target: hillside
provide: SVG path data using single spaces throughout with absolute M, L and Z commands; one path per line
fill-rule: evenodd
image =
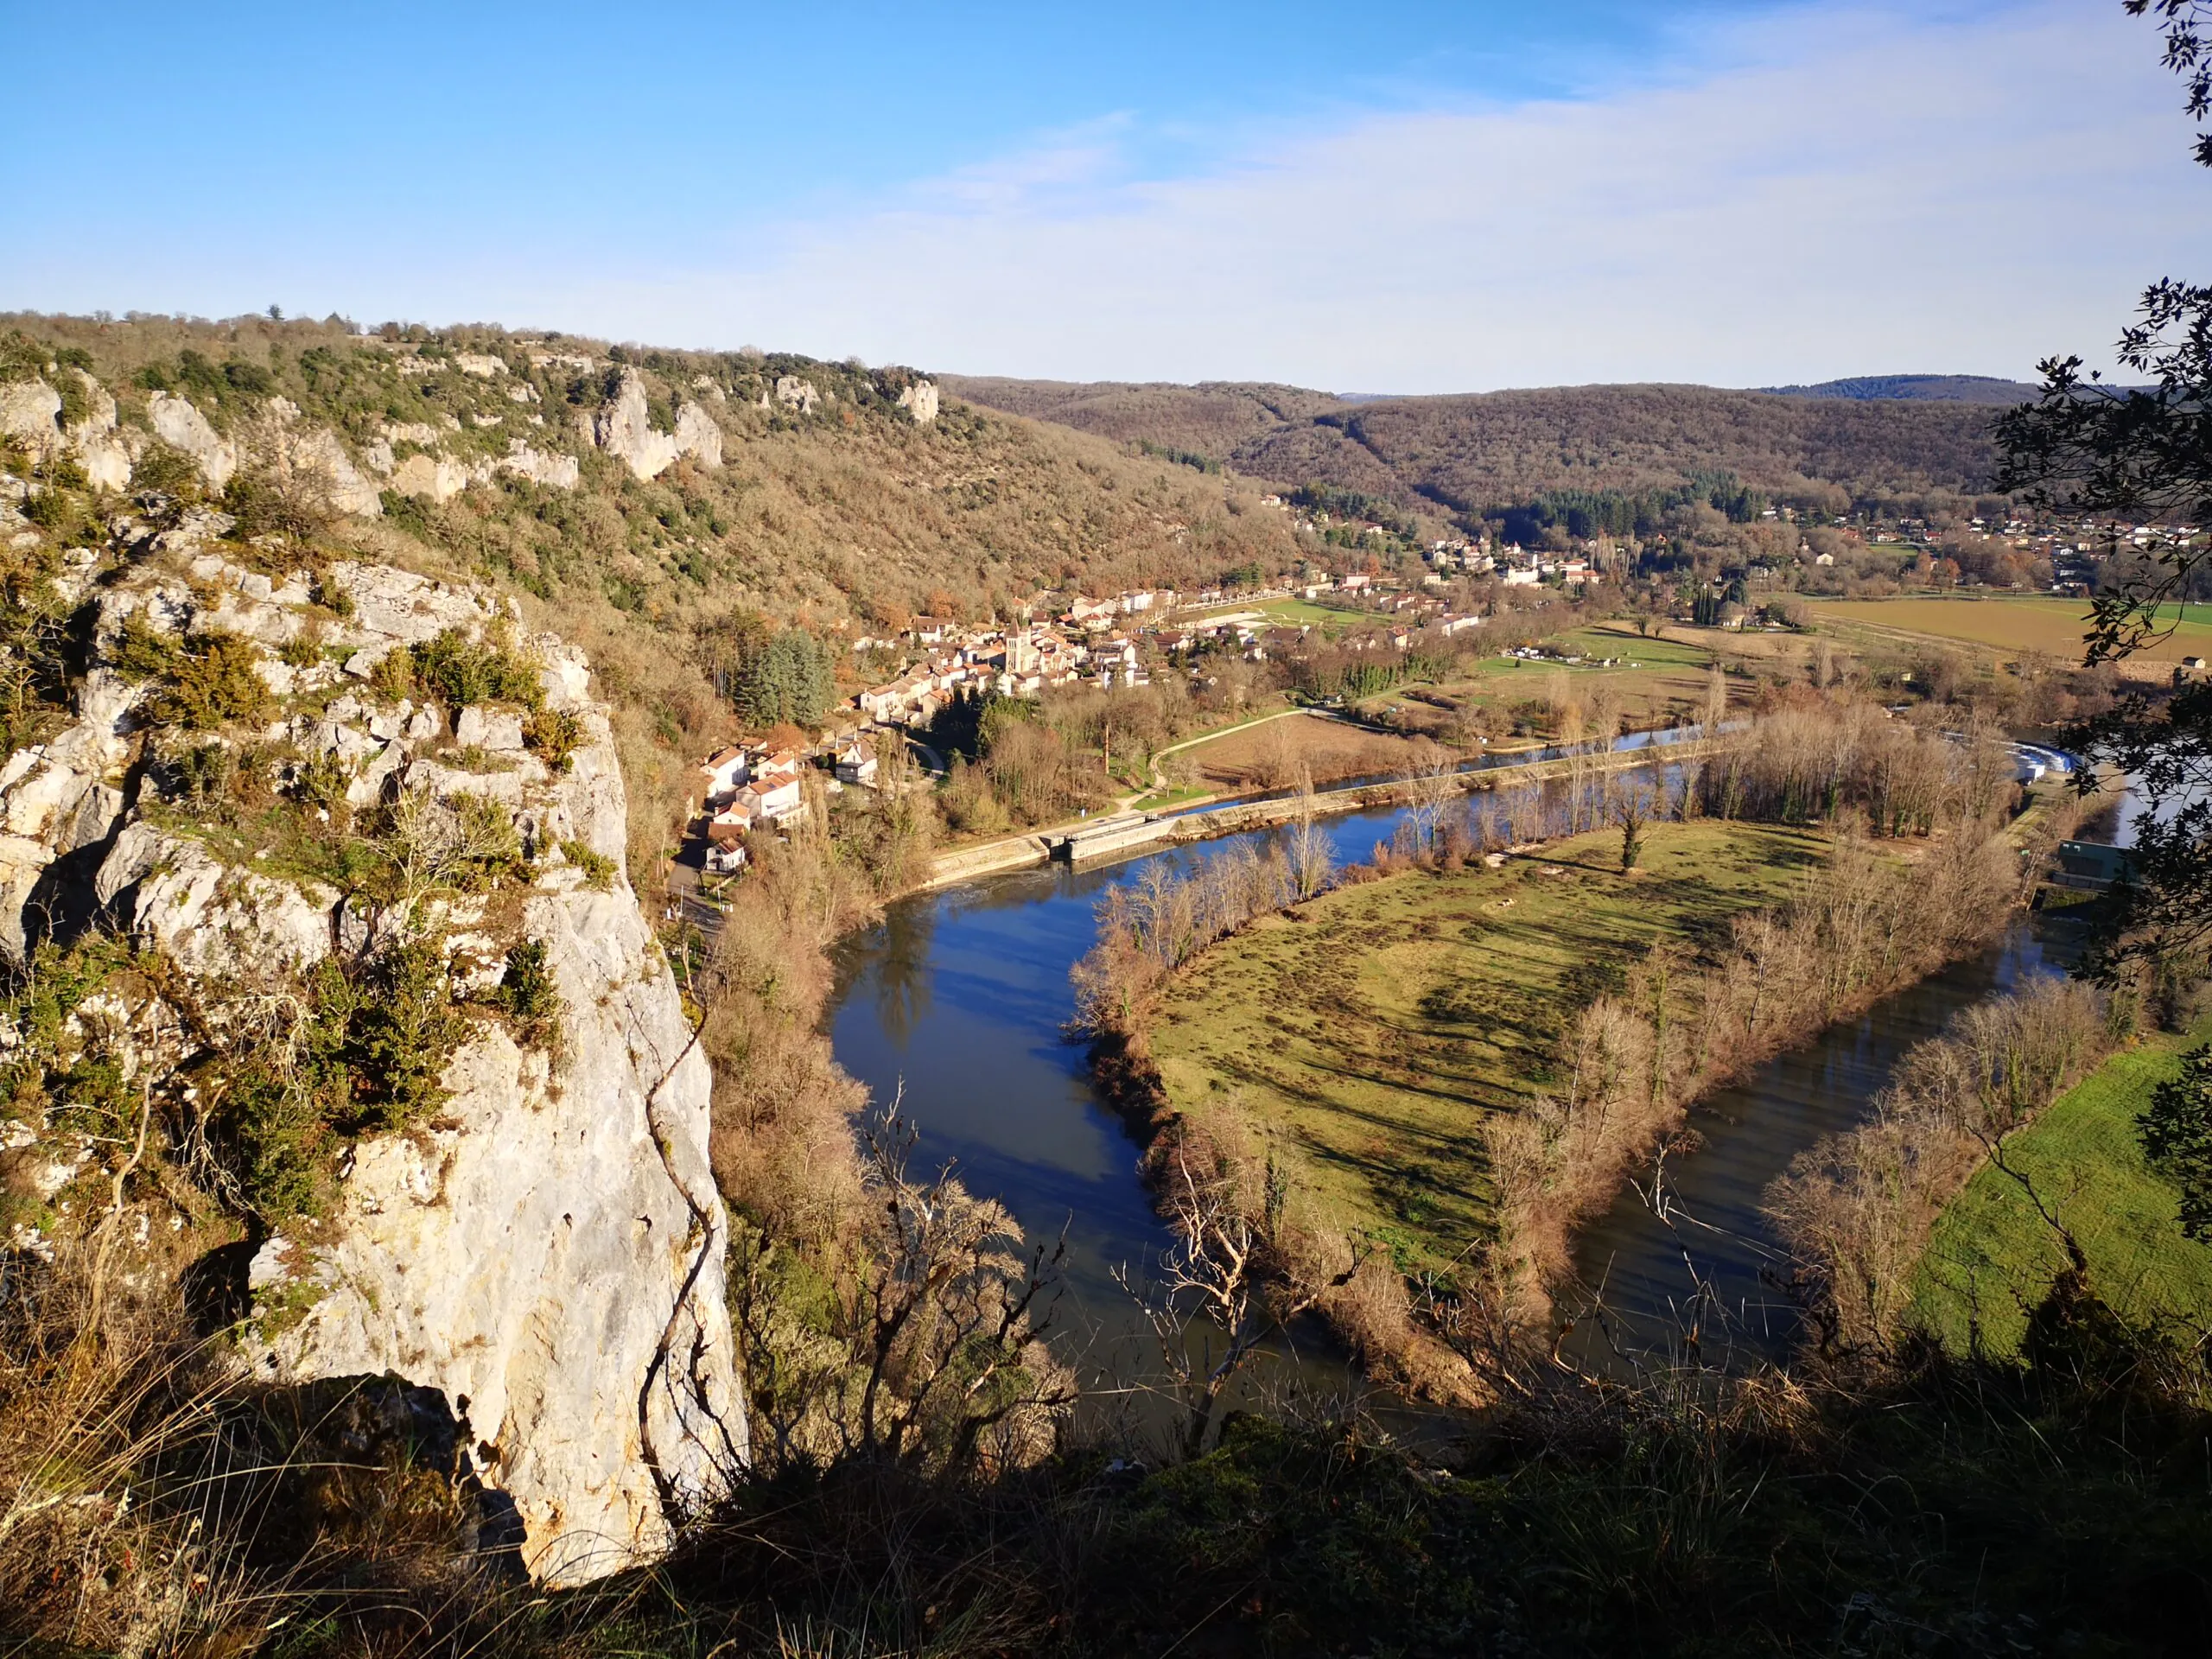
M 1355 401 L 1275 386 L 1094 385 L 951 378 L 946 384 L 973 401 L 1115 438 L 1183 451 L 1284 486 L 1319 482 L 1389 498 L 1408 508 L 1466 515 L 1521 504 L 1554 490 L 1632 490 L 1676 484 L 1692 474 L 1726 472 L 1772 496 L 1834 506 L 1842 499 L 1869 503 L 1984 488 L 1991 462 L 1986 406 L 1929 398 L 1788 396 L 1686 385 L 1592 386 Z
M 1808 385 L 1795 385 L 1762 388 L 1765 391 L 1782 396 L 1840 398 L 1864 401 L 1927 401 L 1962 403 L 2002 407 L 2031 400 L 2037 388 L 2025 383 L 1991 377 L 1967 375 L 1903 374 L 1847 378 Z
M 671 353 L 489 327 L 356 333 L 348 325 L 245 317 L 220 322 L 0 315 L 0 528 L 41 569 L 90 545 L 136 500 L 157 536 L 214 514 L 226 556 L 267 565 L 280 544 L 497 583 L 589 654 L 613 712 L 633 804 L 633 875 L 649 887 L 658 847 L 689 792 L 690 760 L 729 738 L 735 716 L 718 694 L 748 612 L 811 632 L 833 664 L 852 664 L 846 640 L 893 631 L 916 613 L 1007 613 L 1050 588 L 1185 583 L 1250 563 L 1280 569 L 1299 556 L 1294 529 L 1244 484 L 1136 454 L 1111 441 L 945 399 L 914 370 L 827 364 L 789 354 Z
M 1266 439 L 1289 427 L 1351 410 L 1357 400 L 1297 387 L 1261 383 L 1142 384 L 1062 382 L 947 375 L 942 381 L 947 391 L 976 404 L 1097 435 L 1127 444 L 1147 442 L 1222 462 L 1244 445 Z
M 782 354 L 672 353 L 490 328 L 392 331 L 371 339 L 326 324 L 245 318 L 216 325 L 0 315 L 0 333 L 19 328 L 47 353 L 72 351 L 114 397 L 123 440 L 149 429 L 149 398 L 161 390 L 193 401 L 221 436 L 278 396 L 335 432 L 371 485 L 416 505 L 385 513 L 435 544 L 461 545 L 543 597 L 579 584 L 601 588 L 626 611 L 691 608 L 705 599 L 811 613 L 817 624 L 923 608 L 938 589 L 982 612 L 1065 582 L 1160 581 L 1290 550 L 1289 531 L 1240 492 L 1105 443 L 948 403 L 912 369 L 861 369 Z M 588 424 L 609 414 L 625 371 L 637 379 L 643 402 L 612 448 L 594 442 Z M 682 452 L 684 404 L 717 429 L 711 451 Z M 677 448 L 626 466 L 625 448 L 671 439 Z M 542 468 L 510 464 L 518 444 L 549 458 Z M 377 475 L 378 445 L 395 466 Z

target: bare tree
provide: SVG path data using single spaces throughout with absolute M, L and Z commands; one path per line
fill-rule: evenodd
M 1065 1254 L 1065 1240 L 1025 1248 L 1020 1231 L 1000 1205 L 972 1197 L 947 1166 L 925 1180 L 908 1170 L 917 1131 L 894 1108 L 861 1136 L 864 1188 L 875 1207 L 849 1270 L 832 1287 L 828 1306 L 799 1330 L 776 1286 L 785 1269 L 780 1248 L 741 1228 L 733 1258 L 732 1311 L 746 1351 L 760 1450 L 778 1461 L 855 1454 L 946 1473 L 1010 1466 L 1048 1452 L 1060 1419 L 1075 1397 L 1073 1378 L 1044 1344 Z
M 1313 898 L 1328 886 L 1334 874 L 1334 855 L 1331 839 L 1317 821 L 1311 774 L 1301 767 L 1297 812 L 1291 823 L 1286 842 L 1290 887 L 1294 896 L 1300 901 Z
M 1631 778 L 1620 781 L 1611 791 L 1611 814 L 1622 830 L 1621 869 L 1625 873 L 1638 868 L 1644 844 L 1646 829 L 1657 809 L 1653 786 L 1642 779 Z
M 1269 1269 L 1281 1266 L 1276 1242 L 1287 1185 L 1271 1160 L 1256 1211 L 1237 1180 L 1236 1172 L 1178 1140 L 1171 1154 L 1160 1199 L 1176 1240 L 1160 1260 L 1158 1289 L 1148 1296 L 1135 1290 L 1123 1269 L 1116 1277 L 1139 1303 L 1157 1339 L 1168 1376 L 1185 1408 L 1181 1452 L 1187 1459 L 1201 1454 L 1220 1397 L 1268 1336 L 1314 1306 L 1326 1292 L 1351 1282 L 1359 1262 L 1319 1286 L 1299 1286 Z M 1193 1342 L 1192 1320 L 1202 1325 Z
M 1715 663 L 1707 673 L 1701 725 L 1703 734 L 1709 737 L 1718 734 L 1726 720 L 1729 698 L 1728 688 L 1724 671 Z
M 1411 818 L 1423 850 L 1434 853 L 1440 821 L 1447 804 L 1459 791 L 1459 763 L 1455 755 L 1448 749 L 1427 739 L 1415 740 L 1400 779 L 1408 790 Z

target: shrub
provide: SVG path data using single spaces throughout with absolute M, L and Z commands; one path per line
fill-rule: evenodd
M 439 1079 L 467 1032 L 467 1020 L 454 1008 L 444 958 L 433 942 L 416 938 L 390 947 L 349 978 L 326 960 L 318 988 L 318 1012 L 341 1033 L 337 1052 L 346 1072 L 344 1098 L 335 1103 L 337 1128 L 353 1135 L 410 1128 L 425 1121 L 449 1096 Z
M 231 479 L 224 493 L 224 507 L 236 518 L 236 534 L 247 537 L 272 534 L 305 543 L 327 531 L 338 516 L 327 478 L 309 470 L 286 471 L 264 467 L 244 469 Z
M 256 724 L 266 718 L 271 702 L 270 691 L 256 668 L 260 654 L 251 641 L 237 635 L 215 632 L 184 647 L 170 667 L 167 683 L 149 704 L 155 719 L 193 730 L 210 730 L 231 720 Z
M 83 504 L 71 493 L 49 480 L 48 486 L 37 493 L 27 496 L 19 505 L 23 517 L 43 531 L 55 543 L 66 543 L 76 537 L 87 521 Z
M 455 710 L 481 702 L 501 701 L 518 702 L 537 709 L 543 702 L 543 691 L 533 664 L 494 641 L 472 642 L 457 629 L 447 629 L 432 639 L 410 647 L 410 664 L 416 680 Z
M 198 805 L 223 798 L 228 789 L 235 772 L 234 756 L 224 743 L 212 741 L 188 745 L 167 757 L 163 764 L 172 791 L 182 799 Z
M 557 1047 L 567 1008 L 548 965 L 547 948 L 540 941 L 530 940 L 517 944 L 507 952 L 502 980 L 491 994 L 491 1000 L 516 1026 L 524 1040 L 548 1048 Z
M 571 838 L 560 842 L 561 851 L 569 862 L 582 870 L 591 885 L 601 890 L 611 889 L 616 868 L 613 859 L 598 852 L 582 841 Z
M 127 680 L 136 683 L 168 677 L 183 654 L 183 644 L 177 637 L 156 628 L 141 615 L 134 614 L 125 618 L 107 652 L 109 664 Z
M 461 887 L 474 892 L 493 885 L 502 876 L 519 877 L 527 874 L 519 834 L 509 809 L 495 798 L 486 796 L 463 794 L 454 799 L 460 822 L 458 843 L 465 868 L 461 871 Z
M 524 726 L 524 744 L 556 771 L 566 772 L 572 767 L 574 753 L 584 739 L 582 721 L 572 711 L 539 709 L 532 713 Z
M 165 442 L 156 441 L 150 443 L 132 467 L 131 482 L 139 490 L 188 499 L 199 493 L 201 480 L 198 465 L 188 454 Z

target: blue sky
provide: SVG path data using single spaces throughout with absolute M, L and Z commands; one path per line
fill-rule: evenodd
M 226 314 L 253 308 L 550 327 L 672 344 L 779 347 L 956 370 L 1083 378 L 1272 378 L 1347 390 L 1431 391 L 1637 378 L 1740 384 L 1916 369 L 2024 374 L 2050 349 L 2099 353 L 2145 281 L 2212 264 L 2212 175 L 2190 166 L 2178 87 L 2158 68 L 2156 36 L 2108 0 L 1661 3 L 899 5 L 56 6 L 0 0 L 17 73 L 0 111 L 0 306 Z

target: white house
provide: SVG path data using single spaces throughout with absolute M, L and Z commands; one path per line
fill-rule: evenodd
M 747 753 L 741 747 L 729 747 L 716 753 L 698 766 L 702 785 L 702 803 L 709 810 L 726 804 L 749 779 Z
M 856 736 L 846 741 L 836 752 L 836 775 L 840 783 L 871 787 L 875 785 L 878 772 L 878 760 L 869 740 Z
M 797 813 L 804 808 L 804 793 L 797 768 L 766 770 L 739 792 L 735 804 L 747 808 L 756 822 L 773 823 Z

